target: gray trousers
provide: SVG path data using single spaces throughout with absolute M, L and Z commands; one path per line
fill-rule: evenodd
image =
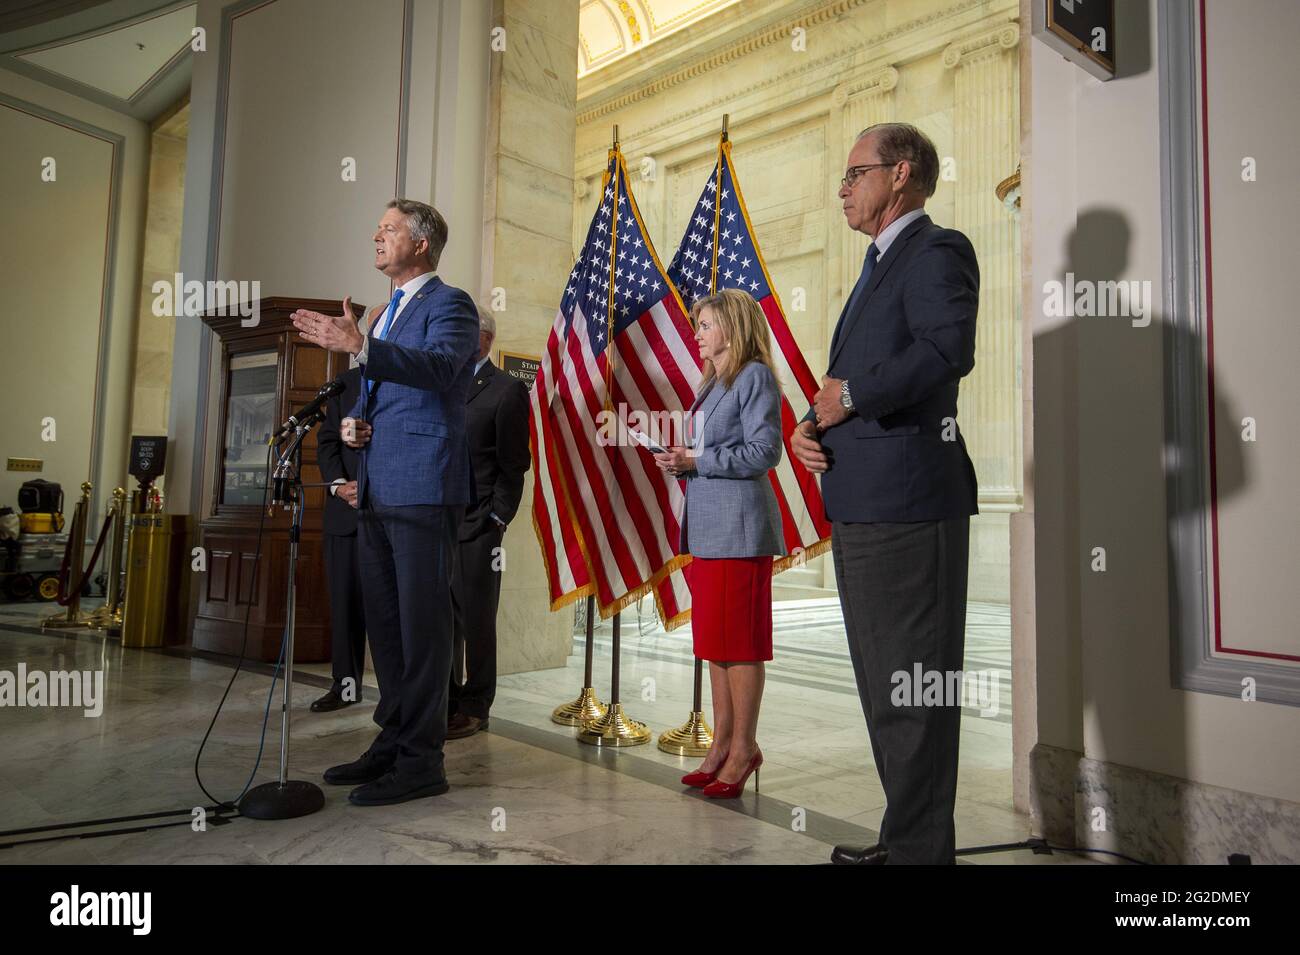
M 914 705 L 910 694 L 899 704 L 900 672 L 912 683 L 916 665 L 944 676 L 962 669 L 968 563 L 969 517 L 948 520 L 911 523 L 833 523 L 832 549 L 848 644 L 875 762 L 887 799 L 879 843 L 889 850 L 889 864 L 951 864 L 955 862 L 954 806 L 956 794 L 961 699 L 942 705 Z

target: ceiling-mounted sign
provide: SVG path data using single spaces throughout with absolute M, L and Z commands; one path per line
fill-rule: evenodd
M 1099 79 L 1107 80 L 1115 76 L 1115 0 L 1033 0 L 1033 35 Z

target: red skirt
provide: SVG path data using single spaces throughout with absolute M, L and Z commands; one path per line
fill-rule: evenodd
M 772 620 L 772 559 L 771 555 L 758 557 L 710 559 L 695 557 L 685 569 L 686 580 L 691 591 L 694 652 L 699 659 L 721 662 L 743 662 L 770 661 L 773 657 Z

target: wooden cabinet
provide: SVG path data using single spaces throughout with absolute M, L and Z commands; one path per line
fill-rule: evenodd
M 267 439 L 289 415 L 312 399 L 324 383 L 346 371 L 349 356 L 325 351 L 301 340 L 288 317 L 299 307 L 334 315 L 342 312 L 341 301 L 269 297 L 258 302 L 258 324 L 246 328 L 238 315 L 205 315 L 203 320 L 221 340 L 219 420 L 213 423 L 219 434 L 212 495 L 198 524 L 199 543 L 207 552 L 207 571 L 200 583 L 193 632 L 194 648 L 231 655 L 240 653 L 246 615 L 248 620 L 247 658 L 270 662 L 278 659 L 285 618 L 289 539 L 289 511 L 284 507 L 262 508 L 267 476 Z M 330 659 L 329 614 L 321 530 L 325 488 L 307 487 L 305 492 L 297 580 L 295 662 L 318 662 Z M 303 444 L 301 479 L 305 484 L 319 484 L 315 429 Z M 352 306 L 358 318 L 364 314 L 363 306 Z

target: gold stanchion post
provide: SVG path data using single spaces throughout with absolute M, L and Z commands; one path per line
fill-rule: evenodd
M 122 580 L 123 551 L 126 526 L 126 490 L 118 486 L 113 492 L 112 522 L 110 541 L 111 547 L 107 567 L 105 604 L 91 614 L 89 624 L 97 629 L 113 632 L 121 631 L 123 613 L 122 602 L 123 595 Z
M 65 611 L 53 614 L 42 621 L 42 629 L 78 628 L 86 626 L 87 620 L 80 612 L 80 606 L 85 540 L 92 483 L 82 482 L 82 497 L 76 504 L 69 534 L 68 584 L 74 588 Z

